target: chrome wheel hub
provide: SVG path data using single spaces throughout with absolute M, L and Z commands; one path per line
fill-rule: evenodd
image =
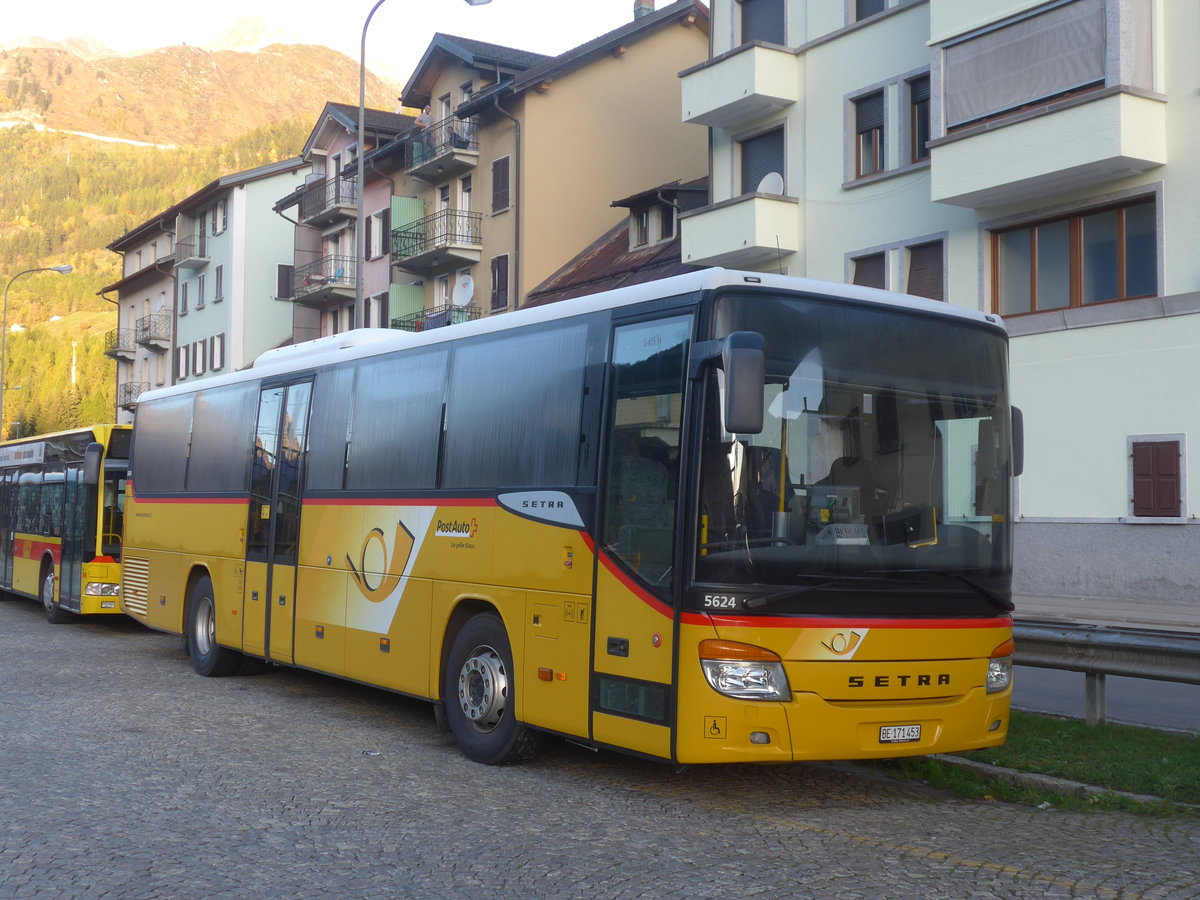
M 495 650 L 487 646 L 477 647 L 465 662 L 460 672 L 458 680 L 458 700 L 461 708 L 468 721 L 480 732 L 490 732 L 502 719 L 506 709 L 508 694 L 508 679 L 503 662 Z

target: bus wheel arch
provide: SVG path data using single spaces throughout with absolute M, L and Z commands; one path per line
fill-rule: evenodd
M 42 559 L 39 578 L 39 597 L 46 614 L 47 621 L 52 624 L 62 624 L 73 620 L 74 616 L 62 608 L 60 603 L 55 598 L 57 580 L 52 557 L 47 554 Z
M 451 618 L 444 643 L 441 685 L 442 715 L 464 754 L 475 761 L 491 765 L 502 765 L 520 762 L 532 757 L 540 746 L 541 735 L 517 721 L 515 702 L 516 676 L 509 638 L 502 619 L 493 606 L 479 601 L 470 601 L 458 606 Z
M 195 670 L 198 674 L 208 677 L 222 677 L 235 674 L 240 667 L 242 655 L 238 652 L 218 644 L 216 638 L 216 618 L 215 593 L 210 575 L 203 567 L 197 567 L 189 574 L 183 626 L 187 650 Z

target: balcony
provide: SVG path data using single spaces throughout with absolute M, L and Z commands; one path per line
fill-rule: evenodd
M 406 173 L 430 182 L 466 173 L 478 164 L 477 120 L 473 118 L 462 119 L 452 116 L 438 122 L 406 139 L 405 160 Z
M 682 117 L 685 122 L 719 128 L 734 128 L 752 123 L 770 113 L 795 103 L 802 95 L 802 71 L 796 54 L 783 49 L 749 44 L 686 71 L 682 80 Z
M 445 305 L 391 319 L 391 328 L 411 332 L 420 332 L 479 319 L 483 312 L 474 305 L 462 306 Z
M 1044 198 L 1121 179 L 1167 163 L 1166 102 L 1162 99 L 1108 88 L 977 125 L 931 142 L 931 194 L 934 201 L 970 208 L 992 207 Z
M 134 409 L 141 394 L 149 390 L 150 386 L 147 382 L 126 382 L 118 385 L 117 396 L 117 403 L 120 408 L 128 410 Z
M 799 202 L 796 198 L 754 193 L 724 201 L 684 213 L 681 217 L 681 261 L 694 265 L 709 265 L 751 268 L 776 260 L 782 255 L 796 252 L 801 248 L 800 214 Z
M 357 216 L 358 198 L 358 188 L 354 179 L 339 177 L 328 177 L 314 182 L 306 187 L 301 195 L 299 205 L 301 222 L 305 225 L 320 228 L 326 227 L 340 221 L 352 220 Z
M 135 329 L 115 329 L 106 333 L 104 354 L 115 360 L 133 361 L 136 353 Z
M 356 274 L 355 259 L 351 256 L 327 256 L 314 262 L 296 267 L 293 274 L 294 282 L 293 301 L 302 305 L 322 308 L 332 301 L 354 300 L 355 296 Z
M 139 318 L 135 324 L 135 339 L 136 343 L 149 349 L 157 351 L 165 351 L 170 349 L 172 337 L 172 320 L 169 314 L 153 314 Z
M 175 269 L 196 269 L 206 265 L 209 261 L 206 236 L 202 234 L 195 236 L 186 236 L 175 241 Z
M 482 253 L 481 214 L 446 209 L 392 231 L 392 264 L 418 274 L 427 274 L 439 268 L 480 262 Z

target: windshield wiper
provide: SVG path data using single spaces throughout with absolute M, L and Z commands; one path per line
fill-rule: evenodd
M 840 585 L 867 582 L 880 583 L 892 580 L 869 576 L 845 576 L 824 577 L 815 583 L 774 592 L 756 595 L 746 598 L 742 604 L 743 609 L 758 609 L 796 598 L 817 590 Z
M 889 569 L 887 570 L 872 570 L 873 572 L 899 574 L 930 575 L 946 579 L 960 581 L 975 591 L 992 605 L 1001 611 L 1010 612 L 1015 609 L 1015 605 L 1012 601 L 966 575 L 962 572 L 934 569 Z

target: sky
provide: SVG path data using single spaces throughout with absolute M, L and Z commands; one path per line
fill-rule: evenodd
M 211 49 L 253 49 L 274 42 L 325 44 L 358 61 L 364 23 L 376 0 L 206 0 L 183 8 L 158 0 L 53 0 L 47 3 L 6 1 L 0 20 L 0 46 L 9 46 L 28 36 L 60 41 L 73 37 L 92 37 L 123 55 L 184 43 Z M 385 0 L 373 15 L 367 32 L 366 65 L 373 73 L 402 83 L 411 73 L 433 34 L 440 31 L 554 56 L 633 20 L 633 0 L 492 0 L 487 6 L 471 7 L 463 0 Z M 660 9 L 672 0 L 656 0 Z

